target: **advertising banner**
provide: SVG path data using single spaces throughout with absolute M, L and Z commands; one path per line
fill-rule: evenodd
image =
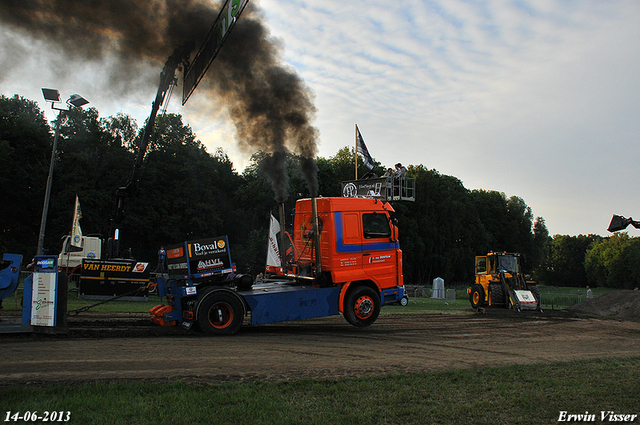
M 117 296 L 127 294 L 137 290 L 149 283 L 150 271 L 149 263 L 132 260 L 97 260 L 83 259 L 82 264 L 79 287 L 79 294 L 81 298 L 97 298 Z M 132 297 L 147 297 L 147 290 L 140 290 L 139 292 L 128 295 Z
M 182 105 L 185 105 L 189 98 L 215 58 L 231 30 L 248 2 L 248 0 L 226 0 L 206 39 L 198 52 L 192 61 L 190 66 L 184 73 Z
M 349 181 L 342 182 L 342 196 L 351 198 L 356 197 L 378 198 L 383 201 L 387 201 L 388 193 L 391 187 L 391 179 L 386 177 L 384 178 L 378 178 Z
M 232 266 L 228 244 L 227 236 L 190 241 L 167 247 L 167 267 L 170 275 L 177 275 L 201 277 L 232 271 Z
M 36 326 L 45 326 L 52 327 L 56 326 L 57 292 L 57 286 L 58 268 L 56 256 L 37 256 L 34 260 L 34 267 L 32 292 L 31 325 Z

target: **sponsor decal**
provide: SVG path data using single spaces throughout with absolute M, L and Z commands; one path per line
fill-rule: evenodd
M 385 262 L 386 260 L 391 258 L 391 255 L 383 255 L 379 256 L 370 256 L 369 258 L 369 262 L 370 264 L 381 263 Z
M 168 259 L 172 259 L 182 257 L 184 256 L 184 248 L 182 247 L 177 247 L 179 248 L 175 248 L 167 250 L 166 253 Z
M 353 266 L 357 266 L 358 263 L 357 258 L 341 258 L 340 261 L 340 266 L 343 267 Z
M 186 262 L 182 263 L 170 264 L 168 264 L 168 269 L 173 271 L 176 270 L 187 269 L 188 266 Z
M 138 262 L 134 267 L 133 272 L 140 273 L 144 272 L 146 269 L 148 265 L 148 263 L 142 263 Z
M 223 262 L 218 258 L 213 258 L 215 259 L 200 260 L 197 265 L 197 269 L 198 271 L 202 271 L 214 268 L 218 268 L 224 266 Z
M 39 267 L 44 269 L 49 268 L 53 268 L 55 264 L 55 260 L 53 259 L 38 259 L 36 263 Z
M 196 242 L 189 244 L 189 251 L 192 256 L 205 256 L 223 253 L 225 252 L 226 242 L 221 239 L 210 244 L 205 244 L 198 242 Z
M 83 263 L 84 270 L 88 270 L 104 272 L 129 272 L 133 269 L 131 265 L 121 264 L 112 264 L 90 263 Z
M 343 188 L 343 197 L 352 198 L 357 196 L 357 192 L 358 192 L 356 185 L 353 183 L 347 183 Z

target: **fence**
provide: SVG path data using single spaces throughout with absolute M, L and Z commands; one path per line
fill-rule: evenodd
M 586 294 L 566 294 L 560 293 L 556 294 L 550 293 L 540 293 L 541 303 L 542 307 L 560 308 L 564 308 L 572 306 L 586 300 Z
M 445 298 L 433 298 L 434 291 L 440 291 L 439 289 L 433 290 L 435 289 L 424 286 L 418 285 L 405 285 L 405 291 L 408 296 L 412 298 L 427 298 L 437 300 L 442 300 L 447 302 L 452 303 L 456 302 L 456 289 L 445 289 Z

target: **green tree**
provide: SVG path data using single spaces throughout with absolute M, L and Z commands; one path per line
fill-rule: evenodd
M 110 219 L 115 207 L 115 193 L 117 187 L 123 186 L 131 172 L 135 156 L 129 145 L 122 143 L 117 134 L 109 132 L 117 127 L 110 121 L 100 119 L 97 110 L 91 107 L 85 110 L 75 108 L 64 113 L 67 118 L 60 130 L 58 157 L 53 180 L 50 210 L 50 223 L 45 241 L 51 252 L 56 253 L 60 250 L 60 238 L 70 232 L 74 213 L 73 209 L 76 195 L 78 195 L 83 212 L 81 223 L 84 234 L 97 234 L 108 238 Z M 128 117 L 131 126 L 135 122 Z
M 241 175 L 221 148 L 210 154 L 180 115 L 169 114 L 157 117 L 144 162 L 137 191 L 125 201 L 126 214 L 121 224 L 121 248 L 131 248 L 135 258 L 153 262 L 159 246 L 190 240 L 229 235 L 232 257 L 241 271 L 261 272 L 266 256 L 269 214 L 279 215 L 280 210 L 265 171 L 267 154 L 258 151 Z M 449 282 L 470 281 L 473 276 L 473 257 L 493 249 L 521 252 L 535 263 L 548 245 L 548 233 L 543 219 L 537 218 L 534 225 L 531 210 L 518 196 L 507 197 L 501 192 L 466 189 L 460 180 L 419 165 L 409 165 L 408 176 L 416 179 L 416 202 L 392 202 L 399 224 L 406 282 L 429 282 L 438 275 Z M 65 114 L 61 127 L 45 243 L 50 252 L 58 252 L 59 238 L 71 230 L 75 194 L 79 196 L 83 210 L 82 227 L 85 234 L 99 233 L 110 238 L 117 188 L 127 185 L 131 177 L 141 135 L 135 120 L 123 114 L 101 119 L 95 109 L 73 109 Z M 35 194 L 2 207 L 2 236 L 0 247 L 8 252 L 34 253 L 39 219 L 51 150 L 52 132 L 35 103 L 19 98 L 8 99 L 4 97 L 0 101 L 0 182 L 6 200 L 16 193 Z M 323 196 L 341 196 L 341 182 L 354 179 L 354 148 L 345 146 L 330 158 L 317 158 L 319 194 Z M 290 231 L 296 200 L 311 194 L 300 167 L 301 157 L 288 154 L 285 164 L 289 185 L 285 206 L 286 228 Z M 359 160 L 358 176 L 362 177 L 370 170 Z M 377 162 L 372 172 L 381 176 L 385 169 Z M 17 202 L 29 208 L 14 208 Z
M 587 253 L 585 259 L 585 268 L 589 284 L 596 286 L 604 286 L 612 288 L 631 289 L 640 286 L 640 238 L 630 238 L 626 232 L 619 232 L 609 237 L 598 239 Z
M 543 217 L 536 217 L 533 230 L 533 243 L 532 252 L 529 257 L 531 261 L 532 269 L 536 279 L 540 280 L 540 272 L 544 261 L 549 255 L 551 239 Z
M 408 176 L 416 179 L 416 202 L 393 202 L 399 222 L 405 281 L 419 283 L 430 283 L 434 278 L 439 277 L 452 282 L 470 280 L 473 274 L 474 251 L 479 244 L 483 244 L 485 236 L 481 229 L 481 225 L 474 203 L 467 190 L 457 178 L 441 174 L 435 170 L 429 170 L 421 166 L 408 166 Z
M 22 254 L 26 264 L 34 256 L 39 236 L 39 224 L 41 219 L 44 195 L 51 155 L 53 138 L 49 125 L 35 102 L 23 98 L 16 95 L 10 98 L 3 95 L 0 98 L 0 196 L 3 201 L 0 204 L 0 252 Z
M 589 247 L 600 238 L 596 235 L 580 235 L 576 236 L 560 235 L 555 235 L 549 245 L 549 256 L 543 265 L 540 275 L 541 279 L 548 285 L 578 287 L 587 285 L 587 275 L 585 269 L 585 256 Z

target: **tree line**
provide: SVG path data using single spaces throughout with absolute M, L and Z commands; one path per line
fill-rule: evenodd
M 472 282 L 474 273 L 474 257 L 494 250 L 523 253 L 525 269 L 546 282 L 565 286 L 593 284 L 610 286 L 622 282 L 627 286 L 640 279 L 640 271 L 621 272 L 640 252 L 634 238 L 617 235 L 611 238 L 549 236 L 543 217 L 536 217 L 522 198 L 495 191 L 466 189 L 459 179 L 419 165 L 408 165 L 407 175 L 416 179 L 416 202 L 393 202 L 400 233 L 405 283 L 430 284 L 434 278 L 441 277 L 448 282 Z M 269 216 L 278 209 L 265 169 L 269 155 L 263 152 L 253 153 L 249 166 L 240 173 L 220 147 L 210 154 L 178 113 L 158 116 L 145 158 L 138 191 L 125 201 L 124 218 L 120 226 L 121 246 L 130 247 L 134 258 L 155 263 L 158 247 L 188 240 L 228 235 L 232 258 L 240 271 L 256 274 L 265 269 Z M 75 195 L 79 196 L 83 214 L 80 222 L 84 234 L 98 234 L 108 238 L 116 199 L 116 189 L 127 184 L 132 172 L 141 132 L 135 120 L 124 113 L 102 119 L 94 108 L 74 109 L 60 115 L 60 129 L 44 245 L 48 254 L 57 254 L 61 247 L 61 238 L 70 233 Z M 0 252 L 20 253 L 28 260 L 35 255 L 54 132 L 35 102 L 18 96 L 0 98 L 0 189 L 3 201 L 0 210 Z M 334 156 L 317 158 L 319 194 L 323 196 L 341 196 L 341 182 L 354 178 L 354 147 L 343 147 Z M 300 158 L 289 154 L 287 161 L 289 188 L 285 208 L 289 226 L 296 200 L 310 195 L 299 167 Z M 376 161 L 373 172 L 381 176 L 387 168 Z M 365 175 L 369 170 L 361 165 L 357 175 Z M 616 248 L 598 245 L 607 245 L 617 240 Z

